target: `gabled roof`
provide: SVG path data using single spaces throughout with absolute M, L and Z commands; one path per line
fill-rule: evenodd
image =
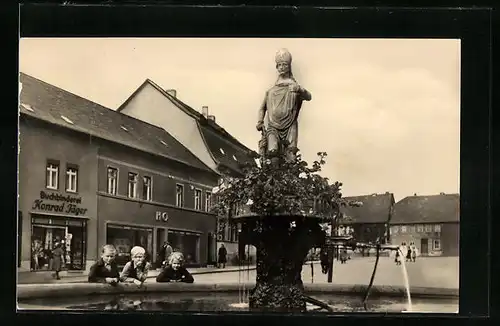
M 343 198 L 349 201 L 363 202 L 361 207 L 341 207 L 341 211 L 348 219 L 342 224 L 348 224 L 361 223 L 365 224 L 378 223 L 388 223 L 392 208 L 395 202 L 393 193 L 388 192 L 384 194 L 376 194 L 357 196 Z
M 247 153 L 240 150 L 235 146 L 231 144 L 224 138 L 219 135 L 211 129 L 201 125 L 200 130 L 205 141 L 215 160 L 221 165 L 232 170 L 237 171 L 241 171 L 241 164 L 248 162 L 252 164 L 255 164 L 252 157 Z
M 404 198 L 395 204 L 391 224 L 420 223 L 453 222 L 459 222 L 460 218 L 459 208 L 460 204 L 459 194 L 439 194 L 441 195 L 419 196 L 409 196 Z
M 158 127 L 110 109 L 50 84 L 20 72 L 20 80 L 22 87 L 20 98 L 20 113 L 43 120 L 52 124 L 82 132 L 100 138 L 172 160 L 206 171 L 213 171 L 166 131 Z
M 237 172 L 241 171 L 240 163 L 249 162 L 255 164 L 253 158 L 258 154 L 248 148 L 231 135 L 221 126 L 214 121 L 205 117 L 205 116 L 188 105 L 175 96 L 172 95 L 151 80 L 147 78 L 141 85 L 116 111 L 121 111 L 127 104 L 139 91 L 147 85 L 151 85 L 176 106 L 190 116 L 197 120 L 201 134 L 205 141 L 208 148 L 217 164 L 233 170 Z

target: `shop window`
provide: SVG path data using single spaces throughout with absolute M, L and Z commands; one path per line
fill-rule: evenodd
M 417 232 L 421 233 L 424 232 L 424 226 L 422 225 L 417 225 Z
M 131 198 L 136 198 L 137 196 L 137 187 L 138 175 L 135 173 L 129 172 L 128 175 L 128 197 Z
M 205 211 L 209 212 L 211 209 L 212 193 L 207 191 L 205 194 Z
M 433 242 L 433 250 L 441 250 L 441 243 L 440 239 L 434 239 Z
M 78 168 L 75 166 L 68 166 L 66 170 L 66 191 L 76 193 L 78 190 Z
M 416 229 L 416 227 L 414 226 L 409 226 L 409 232 L 411 233 L 415 233 Z
M 199 258 L 200 258 L 199 252 L 200 244 L 200 235 L 196 233 L 192 232 L 185 231 L 169 230 L 168 235 L 168 240 L 171 244 L 174 251 L 182 252 L 185 258 L 186 264 L 200 264 Z
M 194 196 L 194 209 L 197 210 L 201 210 L 202 196 L 202 191 L 198 189 L 195 189 Z
M 116 195 L 117 193 L 118 175 L 118 171 L 116 168 L 108 167 L 107 172 L 108 183 L 107 184 L 107 192 L 112 195 Z
M 59 164 L 55 162 L 48 162 L 46 168 L 46 187 L 49 189 L 57 190 L 58 188 L 59 168 Z
M 439 232 L 437 233 L 441 232 L 441 225 L 437 224 L 435 225 L 434 226 L 434 232 Z
M 432 225 L 425 225 L 425 232 L 432 232 L 432 229 L 433 231 Z
M 143 179 L 143 198 L 144 200 L 151 201 L 152 199 L 152 178 L 149 176 L 144 176 Z
M 124 266 L 130 259 L 130 250 L 135 246 L 142 246 L 146 251 L 146 259 L 151 262 L 153 250 L 153 229 L 115 224 L 108 224 L 106 230 L 106 243 L 114 245 L 117 250 L 117 256 L 116 261 L 119 266 Z
M 51 259 L 52 251 L 56 243 L 61 244 L 64 251 L 64 262 L 63 269 L 70 270 L 85 270 L 86 244 L 86 220 L 63 218 L 50 218 L 33 216 L 32 221 L 31 248 L 31 271 L 37 271 L 52 270 Z
M 401 233 L 406 233 L 407 231 L 407 230 L 406 226 L 401 226 Z
M 399 227 L 397 226 L 393 226 L 391 229 L 391 233 L 393 234 L 397 234 L 399 229 Z
M 184 186 L 180 184 L 176 184 L 176 206 L 181 207 L 185 206 L 184 205 L 184 200 L 183 202 L 184 196 Z

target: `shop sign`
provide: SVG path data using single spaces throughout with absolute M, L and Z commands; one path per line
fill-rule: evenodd
M 157 211 L 156 214 L 156 221 L 160 221 L 167 222 L 169 218 L 168 213 L 169 212 L 163 212 Z
M 87 208 L 83 208 L 78 205 L 82 203 L 82 198 L 74 196 L 67 195 L 63 195 L 56 193 L 49 193 L 41 190 L 40 194 L 40 198 L 35 200 L 32 206 L 32 209 L 50 212 L 57 212 L 61 213 L 72 214 L 76 216 L 83 215 L 87 212 Z

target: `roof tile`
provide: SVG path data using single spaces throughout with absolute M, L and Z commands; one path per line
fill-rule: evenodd
M 459 208 L 460 202 L 459 194 L 439 194 L 441 195 L 421 196 L 409 196 L 404 198 L 395 204 L 391 224 L 420 223 L 453 222 L 459 222 L 460 218 Z
M 149 79 L 145 81 L 148 82 L 158 90 L 174 104 L 182 110 L 196 119 L 199 123 L 201 132 L 205 140 L 210 151 L 217 162 L 237 172 L 241 172 L 241 164 L 246 163 L 255 164 L 254 158 L 257 153 L 248 148 L 230 134 L 221 126 L 214 121 L 206 118 L 200 113 L 182 101 L 177 97 L 169 93 Z M 233 155 L 238 159 L 234 160 Z
M 72 129 L 115 142 L 150 153 L 178 161 L 199 169 L 211 171 L 207 166 L 165 130 L 110 109 L 35 78 L 21 72 L 20 79 L 23 86 L 20 97 L 21 107 L 28 105 L 32 108 L 33 112 L 23 108 L 22 113 L 44 120 L 50 123 Z M 73 121 L 73 125 L 66 121 L 67 120 Z M 162 141 L 168 145 L 163 145 Z
M 350 219 L 344 224 L 360 223 L 364 223 L 368 224 L 373 223 L 387 223 L 388 221 L 391 210 L 394 203 L 394 197 L 392 193 L 387 193 L 383 194 L 377 194 L 347 197 L 343 198 L 349 201 L 363 202 L 361 207 L 341 207 L 341 212 Z

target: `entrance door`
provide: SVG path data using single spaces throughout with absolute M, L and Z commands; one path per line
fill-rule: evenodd
M 421 255 L 428 255 L 428 239 L 426 238 L 422 238 L 421 241 Z
M 162 252 L 162 248 L 165 241 L 165 229 L 161 228 L 158 228 L 156 234 L 156 254 L 157 252 L 155 259 L 157 265 L 160 266 L 164 259 L 164 257 L 160 257 L 160 255 Z
M 81 226 L 71 226 L 71 225 L 67 227 L 66 242 L 66 251 L 69 257 L 68 265 L 70 270 L 85 270 L 86 252 L 86 228 L 82 228 Z
M 213 264 L 214 262 L 214 241 L 214 237 L 213 233 L 208 233 L 207 242 L 208 240 L 207 247 L 207 264 Z

